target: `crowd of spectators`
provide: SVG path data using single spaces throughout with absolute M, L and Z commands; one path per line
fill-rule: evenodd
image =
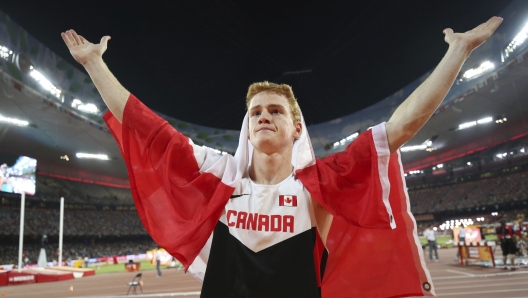
M 521 209 L 517 210 L 502 211 L 493 214 L 490 212 L 485 212 L 477 213 L 471 216 L 463 216 L 463 218 L 471 218 L 476 225 L 479 225 L 485 228 L 491 228 L 491 234 L 495 234 L 495 228 L 500 226 L 500 221 L 503 220 L 509 225 L 513 225 L 513 222 L 518 219 L 518 215 L 523 215 L 528 218 L 528 209 Z M 430 225 L 432 225 L 437 228 L 447 220 L 455 220 L 460 219 L 460 216 L 454 216 L 450 218 L 444 218 L 440 221 L 417 222 L 417 227 L 420 233 L 424 230 Z M 438 233 L 442 233 L 444 235 L 452 233 L 452 230 L 449 229 Z M 481 221 L 476 221 L 476 218 L 481 218 Z
M 413 213 L 417 214 L 493 205 L 517 201 L 522 201 L 528 199 L 528 171 L 513 174 L 470 181 L 464 181 L 453 184 L 409 191 L 409 195 Z M 60 197 L 65 197 L 68 203 L 115 205 L 134 205 L 130 190 L 103 186 L 95 184 L 90 184 L 60 179 L 44 176 L 38 176 L 36 197 L 46 201 L 59 201 Z
M 140 241 L 128 241 L 104 243 L 105 242 L 95 243 L 89 241 L 81 243 L 63 243 L 63 253 L 62 258 L 64 261 L 88 258 L 97 258 L 117 256 L 143 254 L 147 251 L 156 248 L 156 244 L 150 240 L 144 240 Z M 18 254 L 19 250 L 18 245 L 0 245 L 0 265 L 5 264 L 18 264 Z M 27 259 L 25 263 L 29 264 L 33 264 L 37 263 L 41 248 L 41 244 L 25 244 L 23 250 Z M 49 243 L 45 245 L 46 255 L 49 262 L 58 260 L 57 252 L 58 248 L 58 243 L 52 244 Z
M 466 208 L 493 206 L 499 204 L 524 201 L 528 200 L 528 172 L 520 172 L 512 174 L 501 176 L 470 181 L 461 182 L 454 184 L 414 190 L 409 190 L 409 196 L 411 204 L 411 209 L 414 214 L 432 213 L 440 211 L 453 210 L 458 210 Z
M 36 197 L 43 200 L 50 201 L 59 201 L 61 196 L 71 203 L 95 204 L 114 205 L 129 205 L 133 204 L 133 201 L 130 189 L 109 187 L 100 185 L 78 182 L 39 175 L 37 178 L 36 191 Z
M 147 234 L 140 220 L 136 211 L 109 211 L 83 210 L 67 209 L 64 214 L 63 235 L 68 236 L 114 236 L 145 235 Z M 38 236 L 43 235 L 54 236 L 59 234 L 60 217 L 59 210 L 31 209 L 26 209 L 24 219 L 24 235 L 31 235 Z M 4 210 L 0 209 L 0 235 L 19 235 L 20 210 Z
M 409 191 L 412 213 L 421 214 L 488 206 L 528 200 L 528 171 L 476 180 L 461 181 L 457 183 L 413 190 Z M 119 211 L 83 209 L 65 209 L 64 236 L 108 237 L 121 236 L 143 236 L 147 235 L 136 211 Z M 37 180 L 37 194 L 36 199 L 58 201 L 61 196 L 66 198 L 69 203 L 116 205 L 134 205 L 129 189 L 122 189 L 53 178 L 40 175 Z M 140 242 L 90 243 L 64 244 L 63 260 L 90 257 L 99 257 L 143 253 L 156 245 L 151 241 Z M 25 215 L 24 235 L 39 237 L 43 235 L 55 236 L 59 234 L 59 210 L 27 208 Z M 19 232 L 20 210 L 0 209 L 0 236 L 17 236 Z M 18 259 L 18 246 L 0 245 L 0 263 L 12 263 Z M 36 262 L 41 245 L 29 244 L 24 249 L 30 262 Z M 56 256 L 56 245 L 47 244 L 46 248 L 48 256 Z M 495 219 L 490 217 L 488 223 Z

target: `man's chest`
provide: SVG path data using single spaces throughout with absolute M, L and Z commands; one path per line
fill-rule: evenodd
M 292 177 L 277 185 L 255 185 L 248 179 L 244 179 L 240 185 L 234 192 L 226 205 L 220 221 L 228 227 L 229 233 L 254 252 L 260 251 L 309 230 L 316 225 L 310 195 L 298 180 Z

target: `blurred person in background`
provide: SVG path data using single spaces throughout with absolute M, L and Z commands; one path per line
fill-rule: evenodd
M 424 235 L 426 238 L 428 242 L 429 250 L 429 257 L 432 262 L 433 260 L 433 250 L 435 254 L 435 262 L 439 262 L 438 251 L 438 249 L 436 241 L 436 233 L 434 230 L 432 225 L 429 225 L 427 229 L 424 231 Z
M 524 214 L 519 214 L 518 213 L 517 218 L 514 222 L 513 227 L 513 231 L 515 235 L 515 238 L 520 256 L 526 256 L 527 254 L 527 250 L 528 238 L 526 235 L 526 227 L 524 224 L 525 217 Z
M 465 243 L 466 231 L 464 226 L 462 226 L 459 230 L 458 238 L 459 246 L 462 244 L 463 245 Z M 459 258 L 459 250 L 457 247 L 457 252 L 456 257 L 457 261 Z
M 514 239 L 514 235 L 513 230 L 511 226 L 507 225 L 505 220 L 501 218 L 500 225 L 497 229 L 497 234 L 499 238 L 503 256 L 504 269 L 508 269 L 507 264 L 507 257 L 510 256 L 510 262 L 511 266 L 515 266 L 514 265 L 515 256 L 517 249 Z
M 162 275 L 161 269 L 160 269 L 162 253 L 161 252 L 161 247 L 158 246 L 156 252 L 156 261 L 157 277 L 161 277 Z

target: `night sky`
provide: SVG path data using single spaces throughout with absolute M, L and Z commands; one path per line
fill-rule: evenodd
M 362 109 L 390 95 L 434 67 L 440 60 L 447 49 L 442 32 L 448 26 L 456 31 L 467 31 L 502 11 L 512 0 L 484 1 L 480 0 L 336 1 L 218 1 L 79 1 L 52 1 L 1 0 L 0 8 L 27 31 L 60 56 L 82 69 L 71 57 L 60 36 L 62 31 L 72 28 L 92 42 L 98 42 L 104 34 L 112 37 L 104 59 L 121 83 L 150 107 L 155 110 L 185 121 L 213 127 L 239 129 L 245 110 L 245 96 L 249 83 L 266 80 L 292 85 L 308 124 L 314 124 L 334 119 Z

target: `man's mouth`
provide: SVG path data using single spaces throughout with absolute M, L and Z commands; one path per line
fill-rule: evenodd
M 257 132 L 264 131 L 275 131 L 270 128 L 259 128 L 261 129 L 257 130 Z

